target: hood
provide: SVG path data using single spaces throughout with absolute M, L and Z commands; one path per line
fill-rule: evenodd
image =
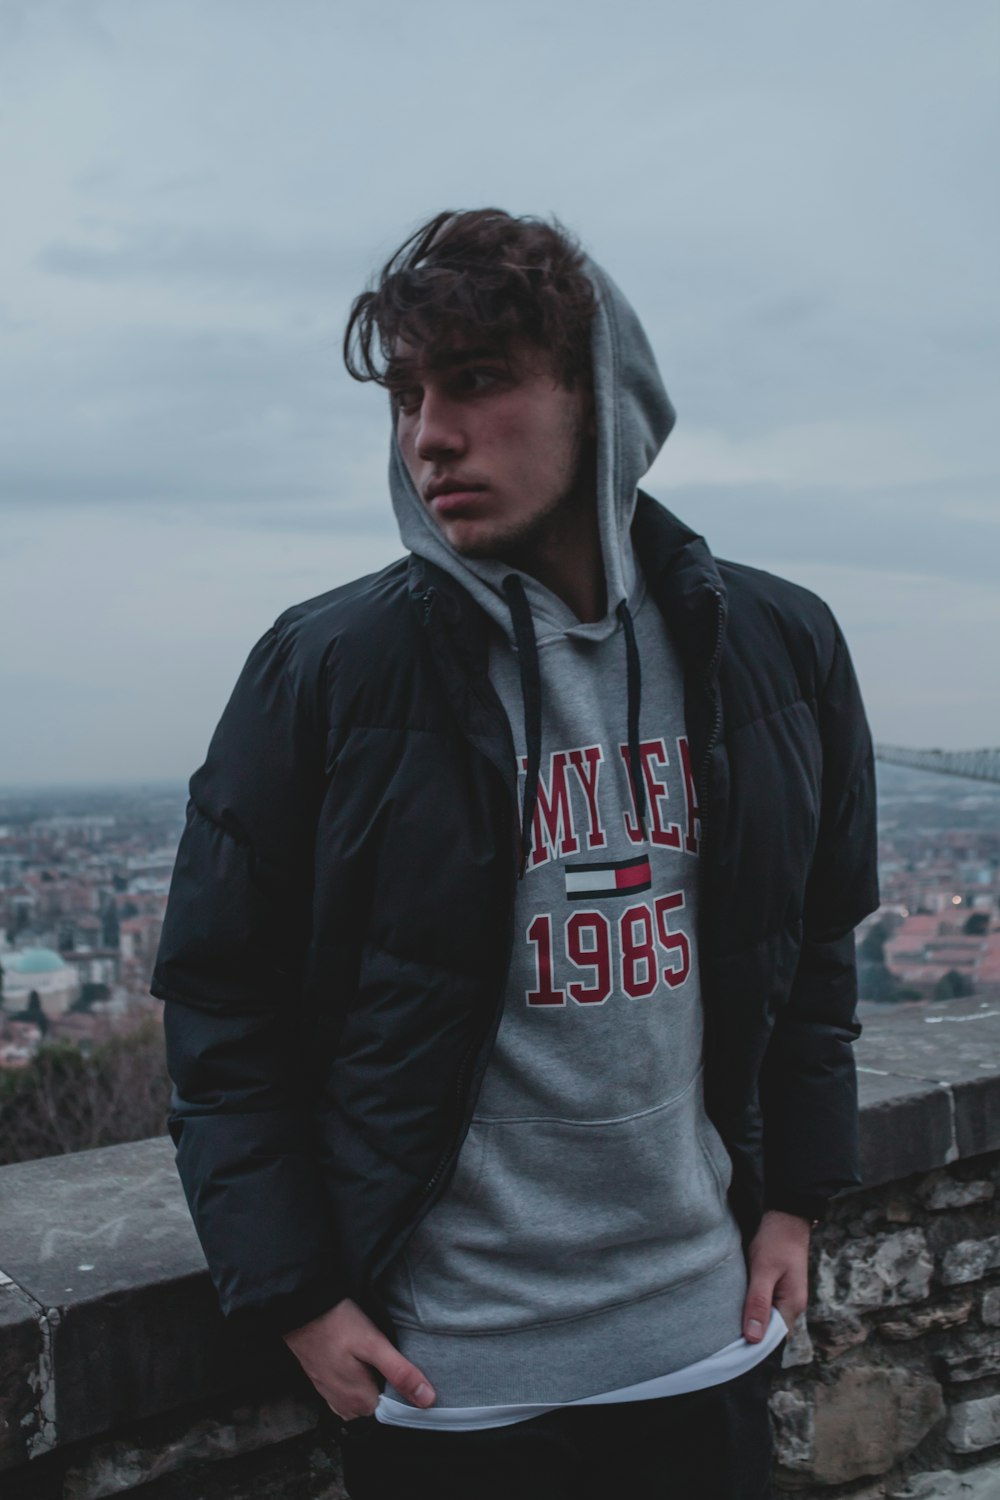
M 618 629 L 618 606 L 631 598 L 635 584 L 635 566 L 629 532 L 635 508 L 637 485 L 652 464 L 675 423 L 675 413 L 662 382 L 651 348 L 636 313 L 615 283 L 588 257 L 584 266 L 598 297 L 591 338 L 596 425 L 597 501 L 600 539 L 607 591 L 607 612 L 601 621 L 582 623 L 564 601 L 535 579 L 499 561 L 463 558 L 447 541 L 409 477 L 393 430 L 389 468 L 390 492 L 402 542 L 409 551 L 436 564 L 455 578 L 513 643 L 514 637 L 510 606 L 503 582 L 513 574 L 521 581 L 539 645 L 556 634 L 600 640 Z

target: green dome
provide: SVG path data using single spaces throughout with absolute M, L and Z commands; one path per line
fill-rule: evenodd
M 24 974 L 53 972 L 68 968 L 61 956 L 53 950 L 45 948 L 29 948 L 10 955 L 0 953 L 0 964 L 7 972 Z

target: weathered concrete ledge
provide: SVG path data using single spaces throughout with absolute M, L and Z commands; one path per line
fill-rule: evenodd
M 917 1004 L 871 1010 L 862 1016 L 864 1032 L 856 1047 L 861 1109 L 862 1172 L 866 1186 L 873 1186 L 1000 1148 L 1000 1005 L 970 999 L 929 1005 Z
M 0 1489 L 6 1500 L 88 1500 L 133 1493 L 148 1500 L 190 1499 L 195 1472 L 199 1500 L 242 1496 L 331 1500 L 340 1493 L 334 1423 L 279 1342 L 261 1343 L 226 1326 L 220 1318 L 165 1138 L 0 1169 Z M 803 1495 L 974 1494 L 973 1489 L 900 1489 L 915 1462 L 919 1473 L 981 1470 L 1000 1495 L 1000 1193 L 1000 1008 L 964 1001 L 868 1014 L 859 1050 L 864 1190 L 845 1198 L 816 1239 L 811 1327 L 787 1353 L 788 1374 L 775 1395 L 781 1483 Z M 830 1459 L 840 1431 L 849 1445 L 858 1410 L 879 1413 L 865 1453 L 853 1459 Z

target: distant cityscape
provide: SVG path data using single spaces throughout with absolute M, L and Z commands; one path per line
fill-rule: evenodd
M 879 762 L 879 844 L 880 908 L 857 931 L 861 999 L 869 1002 L 928 1001 L 976 995 L 989 1002 L 1000 998 L 1000 786 L 993 780 L 982 781 Z
M 0 1070 L 24 1068 L 46 1042 L 65 1041 L 86 1052 L 106 1036 L 128 1030 L 160 1010 L 147 992 L 187 799 L 182 785 L 158 784 L 140 787 L 0 793 Z M 882 905 L 857 931 L 861 996 L 869 1004 L 930 1001 L 966 995 L 1000 1002 L 1000 786 L 895 764 L 879 764 L 879 850 Z
M 112 1033 L 128 1030 L 160 1008 L 148 989 L 184 814 L 185 794 L 182 784 L 121 789 L 0 793 L 0 1069 L 24 1068 L 44 1042 L 68 1041 L 86 1051 Z

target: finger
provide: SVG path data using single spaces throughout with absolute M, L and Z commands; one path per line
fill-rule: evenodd
M 349 1380 L 317 1383 L 317 1389 L 330 1408 L 345 1421 L 371 1415 L 375 1411 L 379 1397 L 378 1388 L 367 1365 L 357 1362 L 355 1377 Z
M 776 1298 L 773 1305 L 775 1310 L 781 1317 L 790 1335 L 793 1330 L 798 1315 L 793 1309 L 792 1305 L 787 1302 L 783 1302 Z
M 749 1343 L 757 1343 L 762 1339 L 771 1315 L 775 1277 L 756 1272 L 751 1278 L 743 1311 L 743 1336 Z
M 384 1337 L 377 1335 L 365 1350 L 364 1356 L 406 1400 L 420 1407 L 429 1407 L 436 1400 L 436 1394 L 423 1372 L 409 1361 Z
M 795 1296 L 785 1293 L 776 1295 L 774 1301 L 774 1306 L 782 1318 L 791 1334 L 796 1323 L 805 1311 L 806 1307 L 806 1298 L 802 1296 Z

